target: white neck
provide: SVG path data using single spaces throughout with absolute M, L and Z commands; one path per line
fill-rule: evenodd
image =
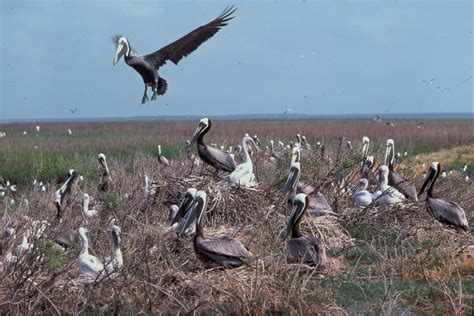
M 88 254 L 88 241 L 87 237 L 84 232 L 80 232 L 79 234 L 82 242 L 83 243 L 83 247 L 82 254 Z
M 248 146 L 246 140 L 244 140 L 246 139 L 242 140 L 242 144 L 244 160 L 244 163 L 248 163 L 252 164 L 252 162 L 250 158 L 250 156 L 248 152 Z

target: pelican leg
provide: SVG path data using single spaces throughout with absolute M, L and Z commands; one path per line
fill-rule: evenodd
M 153 94 L 151 98 L 151 100 L 156 100 L 156 97 L 158 89 L 158 82 L 156 81 L 152 86 Z
M 147 95 L 147 84 L 145 83 L 144 95 L 143 96 L 142 101 L 141 103 L 143 104 L 147 102 L 148 100 L 149 102 L 149 99 Z

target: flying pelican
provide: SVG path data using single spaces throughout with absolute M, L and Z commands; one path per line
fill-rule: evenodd
M 352 197 L 354 204 L 358 206 L 365 207 L 372 203 L 373 198 L 372 197 L 372 193 L 371 193 L 367 190 L 368 184 L 368 180 L 365 178 L 361 178 L 355 192 Z
M 410 199 L 415 202 L 418 201 L 417 193 L 415 186 L 411 184 L 398 173 L 394 172 L 394 152 L 395 154 L 394 142 L 391 138 L 386 141 L 386 150 L 384 160 L 384 164 L 388 166 L 389 170 L 388 179 L 388 184 L 392 186 L 396 189 L 400 191 L 405 197 Z
M 317 265 L 318 267 L 325 268 L 326 264 L 326 259 L 325 248 L 320 239 L 316 237 L 303 236 L 300 230 L 300 224 L 303 216 L 308 208 L 309 198 L 306 194 L 300 193 L 294 198 L 292 209 L 286 230 L 285 238 L 291 234 L 291 238 L 288 242 L 288 247 L 291 255 L 303 261 Z
M 451 201 L 435 197 L 434 189 L 434 185 L 441 171 L 441 166 L 439 162 L 433 162 L 429 169 L 429 173 L 422 185 L 418 195 L 422 194 L 426 187 L 428 187 L 426 200 L 425 202 L 427 211 L 436 219 L 442 223 L 462 229 L 468 233 L 469 228 L 465 213 L 459 204 Z
M 100 182 L 98 186 L 98 190 L 103 192 L 107 192 L 109 188 L 110 176 L 109 171 L 106 160 L 106 156 L 102 153 L 101 152 L 98 156 L 100 174 L 101 180 L 100 178 Z
M 158 160 L 160 164 L 167 166 L 171 165 L 170 164 L 169 160 L 163 155 L 162 154 L 161 149 L 161 145 L 158 145 Z
M 120 238 L 121 231 L 120 227 L 114 224 L 106 231 L 112 243 L 112 256 L 104 258 L 102 262 L 106 269 L 107 273 L 111 273 L 123 267 L 123 259 L 122 252 L 120 247 L 121 241 L 121 236 Z
M 205 144 L 203 140 L 203 136 L 211 129 L 211 120 L 208 118 L 202 118 L 188 146 L 190 147 L 197 143 L 197 148 L 199 157 L 206 163 L 214 167 L 217 171 L 222 170 L 228 172 L 233 172 L 236 167 L 234 161 L 230 155 L 218 149 L 211 146 Z
M 388 180 L 389 168 L 385 165 L 379 166 L 379 173 L 380 183 L 379 190 L 373 194 L 373 201 L 378 204 L 388 204 L 399 203 L 405 201 L 405 196 L 394 188 L 388 184 Z
M 83 197 L 83 214 L 86 219 L 89 218 L 96 216 L 98 212 L 94 209 L 89 209 L 90 198 L 88 194 L 84 192 Z
M 248 150 L 248 146 L 249 144 L 253 147 L 255 151 L 258 151 L 258 147 L 253 138 L 247 136 L 242 139 L 242 145 L 244 158 L 243 162 L 236 167 L 234 171 L 225 177 L 223 178 L 228 182 L 236 184 L 247 187 L 253 185 L 255 178 L 253 171 L 253 166 Z
M 207 194 L 203 191 L 198 191 L 195 197 L 190 210 L 178 227 L 177 230 L 178 235 L 183 235 L 191 223 L 196 220 L 195 228 L 196 232 L 193 240 L 194 250 L 197 256 L 205 265 L 213 267 L 218 266 L 222 266 L 226 268 L 238 267 L 245 263 L 250 259 L 252 255 L 241 242 L 229 236 L 223 236 L 208 238 L 205 239 L 202 226 L 202 216 L 205 212 L 207 208 Z
M 177 227 L 179 223 L 188 213 L 193 202 L 195 196 L 197 192 L 197 189 L 193 188 L 188 188 L 185 194 L 183 199 L 180 204 L 177 210 L 175 215 L 169 224 L 173 227 Z
M 83 248 L 81 254 L 79 255 L 78 262 L 79 271 L 81 275 L 86 276 L 92 277 L 96 278 L 104 269 L 104 264 L 96 257 L 90 254 L 88 249 L 89 247 L 89 243 L 88 239 L 86 235 L 87 231 L 84 227 L 79 227 L 79 235 L 82 242 Z
M 113 39 L 117 46 L 116 54 L 113 62 L 113 66 L 124 56 L 126 64 L 135 69 L 141 76 L 145 85 L 145 90 L 142 100 L 142 104 L 148 101 L 147 88 L 151 86 L 153 93 L 151 100 L 155 100 L 157 95 L 162 95 L 166 93 L 167 87 L 167 81 L 158 74 L 158 69 L 168 61 L 172 61 L 176 65 L 183 58 L 189 55 L 203 43 L 214 35 L 231 20 L 236 9 L 231 6 L 226 8 L 217 18 L 206 24 L 201 26 L 174 42 L 148 55 L 141 55 L 135 52 L 131 47 L 127 38 L 122 36 L 116 35 Z

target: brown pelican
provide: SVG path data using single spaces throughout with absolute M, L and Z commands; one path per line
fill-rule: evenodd
M 388 166 L 390 171 L 388 175 L 388 184 L 391 185 L 402 193 L 405 197 L 410 199 L 415 202 L 418 201 L 417 193 L 415 186 L 411 184 L 398 173 L 394 172 L 394 161 L 395 155 L 394 142 L 391 138 L 386 141 L 386 150 L 384 160 L 384 164 Z
M 234 171 L 225 177 L 223 178 L 228 182 L 236 184 L 247 187 L 254 184 L 255 176 L 253 172 L 253 164 L 250 157 L 248 150 L 248 146 L 249 144 L 253 147 L 255 151 L 259 151 L 257 145 L 252 137 L 247 136 L 242 139 L 243 154 L 244 158 L 243 163 L 239 164 Z
M 121 236 L 120 238 L 121 231 L 120 227 L 114 224 L 106 231 L 112 243 L 112 256 L 104 258 L 102 262 L 108 274 L 118 270 L 122 268 L 123 264 L 123 259 L 122 252 L 120 247 L 121 241 Z
M 74 169 L 70 169 L 68 173 L 69 175 L 67 179 L 63 184 L 54 194 L 55 202 L 54 200 L 57 210 L 57 218 L 61 218 L 62 216 L 62 211 L 61 206 L 64 200 L 64 199 L 70 191 L 75 180 L 77 176 L 77 174 Z
M 190 147 L 197 143 L 197 148 L 199 157 L 206 163 L 214 167 L 217 171 L 222 170 L 228 172 L 233 172 L 236 167 L 234 161 L 230 155 L 218 149 L 211 146 L 205 144 L 203 140 L 203 136 L 211 129 L 211 120 L 208 118 L 202 118 L 188 146 Z
M 389 170 L 386 165 L 379 166 L 379 173 L 380 183 L 379 190 L 373 193 L 373 201 L 378 204 L 388 204 L 399 203 L 405 201 L 405 196 L 393 187 L 388 184 L 388 178 Z
M 296 191 L 296 190 L 300 175 L 300 162 L 292 162 L 290 166 L 289 174 L 286 182 L 283 188 L 283 194 L 285 194 L 288 192 L 292 192 Z
M 169 208 L 169 214 L 167 219 L 167 223 L 171 224 L 171 223 L 174 219 L 175 218 L 177 213 L 179 209 L 178 205 L 174 204 L 172 204 Z
M 89 242 L 86 234 L 87 230 L 83 227 L 79 227 L 79 235 L 82 241 L 83 249 L 79 256 L 78 261 L 79 272 L 81 275 L 96 278 L 104 269 L 104 264 L 96 257 L 90 254 L 89 253 Z
M 102 153 L 101 152 L 98 156 L 100 174 L 101 180 L 100 178 L 100 182 L 98 186 L 98 190 L 103 192 L 107 192 L 109 188 L 110 176 L 109 171 L 106 160 L 106 156 Z
M 184 197 L 179 206 L 174 217 L 172 219 L 170 223 L 171 227 L 176 227 L 181 220 L 187 215 L 197 192 L 197 189 L 193 188 L 188 188 L 184 196 Z
M 293 191 L 290 195 L 290 200 L 292 203 L 296 194 L 303 193 L 307 195 L 309 199 L 309 202 L 307 206 L 307 210 L 310 215 L 315 217 L 329 215 L 338 216 L 338 214 L 334 213 L 332 209 L 324 195 L 320 192 L 314 193 L 316 189 L 310 185 L 304 183 L 299 181 L 296 188 L 296 191 Z
M 285 238 L 291 234 L 291 238 L 288 242 L 288 247 L 291 255 L 305 262 L 312 263 L 324 269 L 326 265 L 326 255 L 324 246 L 318 237 L 303 236 L 300 230 L 300 224 L 303 216 L 308 208 L 309 198 L 305 193 L 299 193 L 294 199 L 291 213 L 288 222 Z
M 354 204 L 358 206 L 365 207 L 372 203 L 373 199 L 372 194 L 367 190 L 368 184 L 368 180 L 365 178 L 361 178 L 355 192 L 352 197 Z
M 207 194 L 203 191 L 198 191 L 195 197 L 190 210 L 178 227 L 177 231 L 178 235 L 183 235 L 191 223 L 196 219 L 196 231 L 193 242 L 194 246 L 194 250 L 197 256 L 205 265 L 211 267 L 220 266 L 227 268 L 238 267 L 245 263 L 251 258 L 251 254 L 241 242 L 229 236 L 223 236 L 208 238 L 205 239 L 202 226 L 202 216 L 205 212 L 207 207 Z
M 83 196 L 83 214 L 86 219 L 89 218 L 93 217 L 97 215 L 97 210 L 93 209 L 89 209 L 90 199 L 89 195 L 86 193 L 84 193 Z
M 170 164 L 169 160 L 163 155 L 162 154 L 161 149 L 161 145 L 158 145 L 158 160 L 160 164 L 167 166 L 171 165 Z
M 226 8 L 217 18 L 206 24 L 201 26 L 174 42 L 148 55 L 141 55 L 135 52 L 131 47 L 127 38 L 119 35 L 114 37 L 117 47 L 116 54 L 113 63 L 115 65 L 123 55 L 127 65 L 135 69 L 141 76 L 145 85 L 145 90 L 142 100 L 142 104 L 148 101 L 147 88 L 151 86 L 153 93 L 151 100 L 156 100 L 156 95 L 164 95 L 167 89 L 167 81 L 158 75 L 158 69 L 168 61 L 170 61 L 177 65 L 181 59 L 187 56 L 197 49 L 201 44 L 213 36 L 233 18 L 231 15 L 236 11 L 232 6 Z
M 429 173 L 424 182 L 418 194 L 421 195 L 427 186 L 428 187 L 426 201 L 425 201 L 428 212 L 435 218 L 442 223 L 460 228 L 467 232 L 468 232 L 469 228 L 465 213 L 459 204 L 451 201 L 435 197 L 434 188 L 435 182 L 441 171 L 441 166 L 439 162 L 433 162 L 429 169 Z

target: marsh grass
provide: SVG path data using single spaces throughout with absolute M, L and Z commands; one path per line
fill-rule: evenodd
M 379 129 L 394 138 L 411 133 L 369 122 L 340 122 L 338 132 L 331 124 L 323 122 L 291 122 L 277 130 L 273 122 L 252 125 L 227 123 L 217 122 L 209 135 L 209 142 L 235 144 L 245 132 L 268 136 L 260 140 L 265 143 L 279 135 L 288 135 L 288 141 L 296 131 L 304 133 L 313 145 L 319 138 L 308 136 L 324 132 L 328 159 L 322 160 L 318 152 L 304 151 L 302 157 L 302 179 L 322 192 L 339 217 L 313 218 L 305 215 L 302 224 L 303 234 L 322 237 L 327 248 L 328 269 L 319 270 L 291 258 L 282 235 L 290 210 L 280 190 L 286 178 L 290 156 L 286 155 L 275 165 L 268 162 L 268 153 L 262 150 L 254 159 L 260 185 L 253 189 L 230 187 L 201 167 L 193 166 L 183 153 L 182 145 L 195 129 L 195 122 L 152 124 L 141 126 L 134 123 L 110 123 L 72 126 L 73 133 L 85 134 L 76 141 L 63 134 L 52 142 L 45 136 L 43 145 L 33 137 L 14 136 L 25 127 L 9 126 L 7 131 L 8 151 L 2 146 L 2 159 L 13 165 L 29 159 L 33 173 L 45 163 L 44 177 L 56 177 L 54 163 L 61 163 L 60 174 L 73 167 L 86 178 L 81 185 L 75 185 L 68 199 L 62 225 L 75 229 L 84 224 L 81 212 L 81 195 L 87 191 L 95 201 L 99 216 L 87 224 L 92 253 L 102 258 L 111 254 L 110 243 L 105 232 L 110 219 L 115 218 L 122 231 L 124 266 L 115 278 L 107 277 L 87 285 L 79 275 L 76 261 L 81 249 L 80 243 L 65 253 L 59 252 L 49 241 L 50 231 L 29 240 L 35 247 L 0 276 L 0 313 L 70 313 L 140 313 L 253 314 L 417 314 L 438 313 L 459 315 L 472 313 L 474 290 L 474 239 L 471 232 L 464 234 L 445 227 L 427 214 L 423 202 L 361 209 L 353 206 L 350 195 L 338 189 L 342 177 L 347 178 L 359 169 L 358 146 L 354 140 L 355 152 L 343 151 L 337 161 L 338 139 L 329 137 L 330 133 L 357 138 L 366 134 L 363 129 Z M 208 213 L 205 218 L 205 231 L 208 236 L 229 235 L 241 240 L 255 256 L 249 264 L 233 270 L 207 269 L 197 260 L 192 247 L 192 237 L 177 238 L 173 230 L 165 223 L 170 205 L 179 203 L 187 188 L 192 186 L 205 190 L 209 195 Z M 55 212 L 51 196 L 57 188 L 52 182 L 45 193 L 36 192 L 31 185 L 32 175 L 17 167 L 25 182 L 13 196 L 10 192 L 0 205 L 3 214 L 1 231 L 8 225 L 18 225 L 17 240 L 0 255 L 0 260 L 20 242 L 26 217 L 54 222 Z M 457 173 L 437 183 L 438 195 L 459 202 L 465 210 L 471 228 L 474 215 L 472 185 L 464 182 L 462 174 Z M 436 153 L 411 155 L 396 166 L 419 188 L 421 182 L 420 172 L 408 172 L 436 157 Z M 113 181 L 110 193 L 97 192 L 98 176 L 96 157 L 99 151 L 107 155 Z M 464 134 L 462 122 L 442 122 L 456 142 L 471 141 L 472 134 Z M 145 174 L 162 183 L 154 197 L 145 197 L 141 178 Z M 161 143 L 165 155 L 173 159 L 170 168 L 159 165 L 154 148 Z M 41 147 L 42 153 L 53 158 L 35 166 L 34 144 Z M 65 129 L 67 125 L 42 125 L 42 132 L 57 133 Z M 417 143 L 413 139 L 395 144 L 412 152 Z M 382 145 L 373 144 L 372 151 L 381 162 Z M 446 137 L 435 141 L 437 146 L 447 146 Z M 375 143 L 384 141 L 383 136 L 377 135 Z M 415 122 L 399 122 L 407 128 Z M 450 157 L 448 149 L 439 159 Z M 452 152 L 468 152 L 455 147 Z M 422 144 L 429 146 L 431 142 L 423 139 Z M 22 202 L 26 196 L 29 201 L 28 206 Z M 344 189 L 350 190 L 353 183 L 349 183 Z M 439 130 L 441 136 L 448 132 Z

